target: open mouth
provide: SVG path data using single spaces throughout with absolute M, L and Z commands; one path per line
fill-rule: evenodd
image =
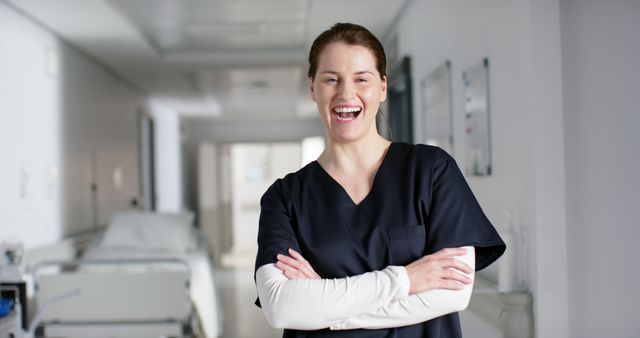
M 336 115 L 338 121 L 351 121 L 355 120 L 362 110 L 362 108 L 358 107 L 337 107 L 333 109 L 333 111 Z

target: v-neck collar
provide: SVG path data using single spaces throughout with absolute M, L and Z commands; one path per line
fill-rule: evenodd
M 377 169 L 373 179 L 372 184 L 368 193 L 359 203 L 356 203 L 351 196 L 343 186 L 327 172 L 317 160 L 312 162 L 318 167 L 320 172 L 336 185 L 352 206 L 358 207 L 359 206 L 366 202 L 373 193 L 377 185 L 378 178 L 385 165 L 389 160 L 391 151 L 394 146 L 395 142 L 391 142 L 386 150 L 381 162 Z

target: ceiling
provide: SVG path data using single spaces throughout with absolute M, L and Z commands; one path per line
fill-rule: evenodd
M 336 22 L 352 22 L 364 25 L 380 38 L 388 31 L 406 0 L 198 0 L 71 0 L 57 1 L 35 0 L 5 0 L 15 7 L 76 47 L 108 67 L 127 81 L 157 100 L 164 102 L 186 116 L 201 116 L 230 119 L 239 119 L 259 117 L 288 118 L 315 115 L 315 107 L 308 97 L 308 85 L 306 77 L 306 56 L 311 43 L 318 34 Z

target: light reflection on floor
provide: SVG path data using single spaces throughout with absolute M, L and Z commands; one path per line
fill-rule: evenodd
M 222 310 L 222 333 L 220 338 L 278 338 L 282 337 L 282 330 L 274 329 L 270 327 L 261 311 L 254 303 L 256 296 L 255 285 L 253 279 L 253 269 L 249 267 L 241 267 L 239 268 L 217 268 L 215 271 L 215 279 Z

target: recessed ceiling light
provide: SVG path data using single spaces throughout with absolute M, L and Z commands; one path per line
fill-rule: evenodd
M 256 80 L 249 83 L 250 87 L 255 88 L 268 88 L 269 86 L 269 82 L 265 80 Z

